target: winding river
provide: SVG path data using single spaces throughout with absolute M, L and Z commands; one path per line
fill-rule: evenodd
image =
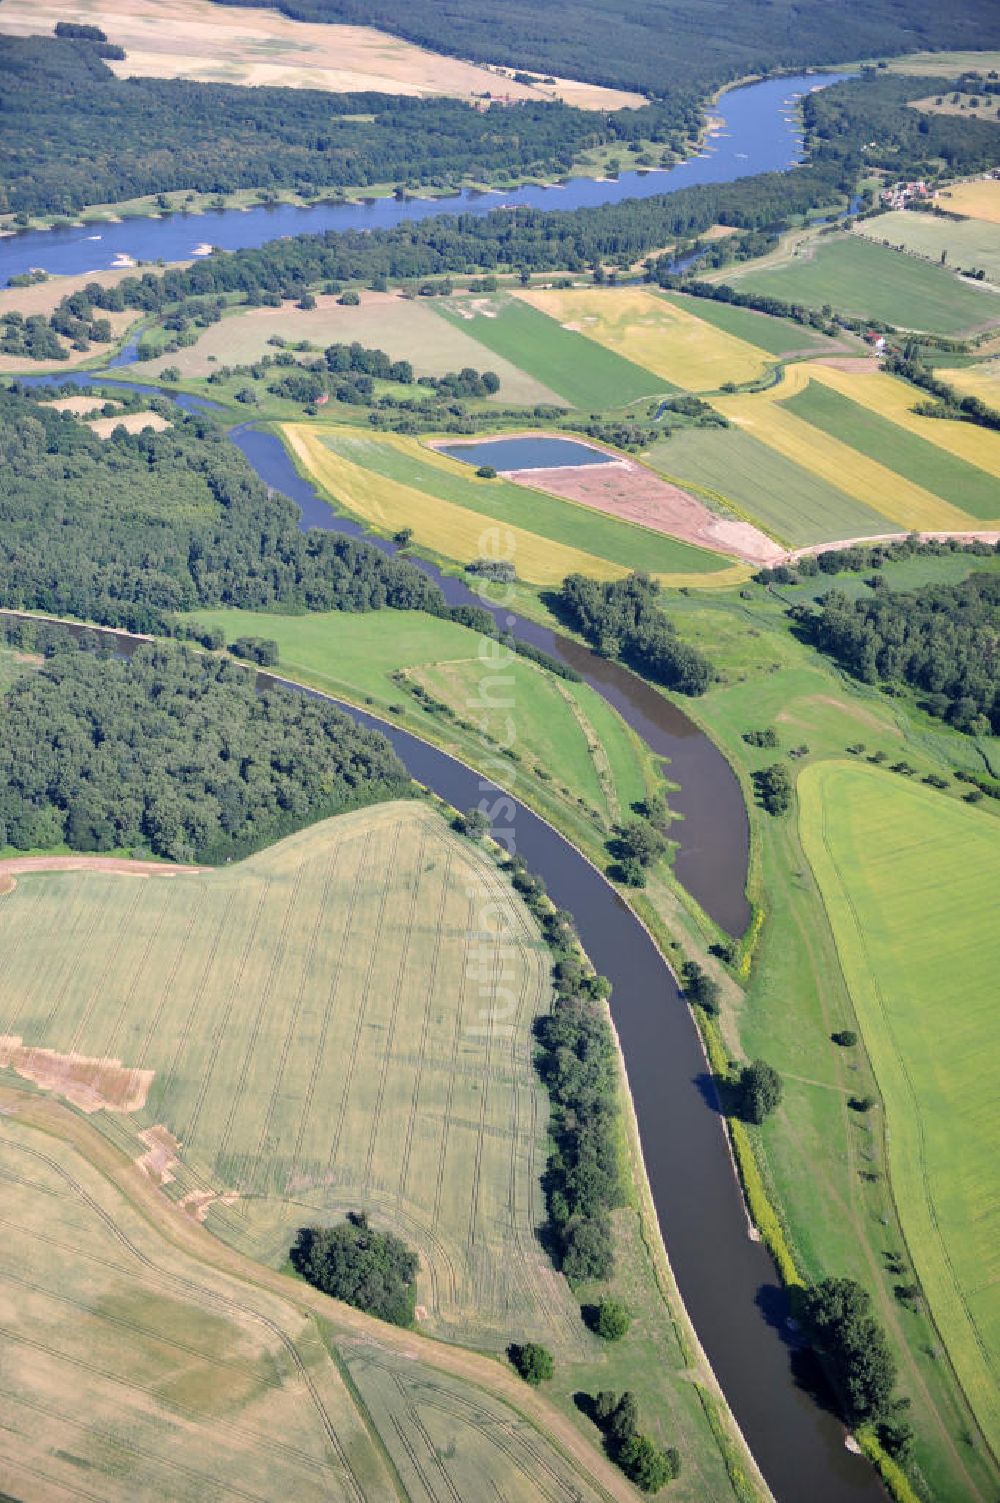
M 587 953 L 613 984 L 612 1011 L 622 1046 L 658 1220 L 682 1297 L 735 1416 L 778 1503 L 874 1503 L 885 1496 L 869 1464 L 846 1452 L 842 1428 L 823 1401 L 821 1381 L 786 1326 L 787 1302 L 766 1249 L 751 1236 L 697 1030 L 664 959 L 643 926 L 601 874 L 556 831 L 512 798 L 496 822 L 513 825 L 517 850 L 544 880 L 555 902 L 573 912 Z M 502 612 L 500 625 L 574 667 L 670 765 L 668 775 L 681 786 L 669 801 L 684 818 L 671 831 L 681 841 L 675 869 L 680 880 L 727 931 L 738 935 L 749 919 L 745 891 L 748 849 L 747 815 L 736 776 L 717 748 L 681 711 L 629 671 L 534 623 Z M 564 190 L 549 190 L 543 205 L 560 207 L 664 191 L 696 181 L 717 181 L 787 165 L 798 152 L 789 101 L 816 78 L 778 79 L 727 94 L 718 111 L 726 121 L 712 153 L 668 174 L 611 184 L 571 184 Z M 441 211 L 441 204 L 383 202 L 368 208 L 255 211 L 198 221 L 154 220 L 113 227 L 127 236 L 130 255 L 171 258 L 189 254 L 192 234 L 211 233 L 219 244 L 257 244 L 279 233 L 347 226 L 323 215 L 349 215 L 351 224 L 388 223 Z M 295 470 L 278 438 L 243 425 L 230 434 L 262 479 L 292 497 L 302 510 L 302 525 L 362 533 L 360 526 L 336 514 Z M 407 732 L 346 706 L 355 718 L 386 732 L 413 775 L 460 809 L 476 804 L 488 792 L 477 773 Z M 0 276 L 38 263 L 63 272 L 107 266 L 106 251 L 75 231 L 19 236 L 0 245 Z M 462 582 L 426 566 L 453 604 L 474 599 Z M 71 378 L 81 386 L 103 378 L 80 373 Z M 546 190 L 525 190 L 522 203 Z M 209 405 L 184 397 L 183 406 Z
M 449 212 L 483 216 L 500 207 L 523 206 L 542 209 L 575 209 L 652 196 L 699 184 L 724 183 L 741 177 L 785 169 L 801 159 L 802 140 L 794 106 L 803 93 L 847 75 L 828 73 L 775 78 L 726 92 L 711 111 L 719 126 L 707 139 L 702 153 L 668 169 L 624 172 L 616 180 L 575 178 L 560 184 L 484 192 L 469 189 L 444 199 L 373 199 L 357 203 L 322 202 L 308 208 L 285 204 L 209 211 L 196 215 L 176 214 L 13 234 L 0 240 L 0 287 L 12 276 L 38 267 L 54 274 L 84 273 L 136 261 L 178 261 L 203 253 L 208 246 L 231 250 L 259 245 L 282 236 L 388 227 Z

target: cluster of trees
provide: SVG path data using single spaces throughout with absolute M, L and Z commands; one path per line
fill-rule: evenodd
M 130 435 L 121 429 L 102 441 L 83 424 L 15 389 L 0 391 L 0 461 L 5 477 L 0 499 L 0 605 L 80 618 L 141 631 L 165 630 L 169 613 L 214 605 L 238 605 L 248 609 L 286 608 L 365 610 L 387 606 L 445 611 L 440 590 L 410 562 L 387 556 L 366 542 L 329 532 L 299 530 L 299 511 L 291 501 L 270 492 L 209 416 L 171 410 L 171 429 Z
M 258 695 L 252 674 L 229 660 L 207 657 L 170 644 L 142 646 L 128 659 L 81 648 L 66 631 L 48 639 L 48 656 L 40 670 L 20 676 L 5 694 L 0 711 L 0 843 L 27 849 L 65 844 L 81 852 L 143 847 L 174 861 L 218 862 L 263 846 L 299 827 L 349 807 L 408 794 L 413 785 L 385 737 L 361 727 L 328 703 L 276 687 Z
M 459 99 L 406 97 L 370 92 L 334 94 L 319 90 L 192 83 L 175 79 L 117 78 L 101 59 L 125 54 L 102 41 L 61 37 L 0 38 L 0 137 L 5 167 L 0 209 L 16 213 L 70 214 L 93 202 L 110 202 L 172 190 L 213 193 L 294 186 L 305 194 L 390 183 L 450 187 L 469 177 L 490 181 L 530 175 L 553 177 L 568 173 L 581 153 L 599 144 L 634 142 L 649 134 L 676 148 L 698 131 L 699 113 L 694 96 L 609 115 L 542 100 L 475 110 Z
M 541 1344 L 530 1342 L 519 1344 L 512 1344 L 508 1350 L 509 1359 L 520 1376 L 531 1386 L 537 1387 L 541 1382 L 550 1380 L 554 1376 L 555 1367 L 554 1360 L 550 1352 Z
M 815 556 L 805 556 L 792 565 L 780 565 L 758 571 L 754 576 L 755 581 L 766 586 L 771 584 L 794 585 L 819 574 L 834 575 L 845 572 L 858 573 L 881 570 L 888 564 L 919 556 L 937 557 L 952 553 L 960 553 L 975 557 L 987 557 L 999 551 L 998 547 L 981 540 L 966 542 L 956 538 L 922 540 L 915 534 L 897 541 L 854 544 L 845 548 L 829 549 Z
M 1000 430 L 1000 412 L 973 395 L 963 395 L 948 383 L 944 382 L 918 359 L 904 352 L 885 361 L 886 368 L 928 392 L 934 401 L 921 404 L 913 410 L 926 415 L 956 420 L 964 420 L 989 429 Z
M 418 1256 L 393 1234 L 379 1232 L 370 1226 L 365 1213 L 353 1212 L 343 1222 L 331 1227 L 301 1227 L 289 1256 L 297 1272 L 322 1291 L 372 1315 L 399 1326 L 410 1327 L 414 1322 L 416 1281 L 419 1264 Z
M 793 780 L 786 766 L 781 763 L 774 763 L 753 773 L 753 781 L 755 792 L 764 809 L 773 815 L 785 814 L 791 806 L 794 789 Z
M 1000 657 L 995 650 L 1000 622 L 1000 575 L 976 572 L 960 583 L 924 586 L 911 592 L 875 591 L 864 598 L 853 601 L 839 591 L 831 591 L 813 608 L 795 607 L 792 614 L 816 646 L 865 683 L 904 684 L 920 692 L 926 709 L 964 731 L 979 735 L 1000 732 Z
M 883 1328 L 872 1313 L 870 1296 L 856 1281 L 848 1278 L 827 1278 L 802 1292 L 799 1314 L 806 1333 L 823 1362 L 838 1399 L 843 1417 L 850 1427 L 872 1426 L 882 1446 L 897 1460 L 904 1460 L 912 1445 L 913 1431 L 905 1416 L 908 1401 L 895 1398 L 896 1364 Z
M 596 1395 L 591 1404 L 591 1416 L 604 1434 L 606 1448 L 612 1458 L 643 1493 L 655 1494 L 680 1474 L 680 1456 L 675 1448 L 660 1449 L 639 1431 L 639 1405 L 636 1396 L 627 1390 L 620 1394 L 604 1389 Z
M 602 655 L 621 659 L 644 675 L 676 691 L 691 695 L 702 694 L 709 686 L 712 674 L 710 662 L 699 650 L 683 642 L 659 605 L 660 586 L 646 575 L 634 573 L 623 580 L 602 583 L 576 573 L 566 577 L 556 599 L 557 609 Z
M 48 318 L 40 314 L 25 316 L 15 310 L 9 310 L 0 315 L 0 354 L 32 360 L 67 360 L 70 354 L 58 337 Z
M 624 10 L 613 0 L 567 0 L 560 8 L 558 27 L 532 0 L 507 0 L 501 8 L 489 0 L 470 0 L 443 16 L 437 0 L 265 0 L 296 19 L 376 25 L 441 52 L 521 69 L 580 78 L 656 94 L 682 95 L 750 74 L 925 48 L 959 47 L 980 48 L 1000 44 L 1000 24 L 975 0 L 959 0 L 945 11 L 932 0 L 911 0 L 904 12 L 888 0 L 875 0 L 870 4 L 832 7 L 821 0 L 773 0 L 766 6 L 733 7 L 724 0 L 652 0 L 635 10 Z
M 667 289 L 681 290 L 690 295 L 766 313 L 774 317 L 784 318 L 835 335 L 840 327 L 855 331 L 877 327 L 884 329 L 889 327 L 839 314 L 828 308 L 820 310 L 797 303 L 791 303 L 769 294 L 747 291 L 726 285 L 678 275 L 671 270 L 671 257 L 667 256 L 652 260 L 647 269 L 647 279 Z

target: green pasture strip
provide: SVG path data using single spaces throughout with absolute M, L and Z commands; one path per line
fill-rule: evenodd
M 857 236 L 846 235 L 811 243 L 811 254 L 802 253 L 786 263 L 726 273 L 725 280 L 747 290 L 820 309 L 825 304 L 852 316 L 875 318 L 900 327 L 950 335 L 1000 319 L 1000 305 L 989 292 L 960 280 L 950 272 Z
M 993 521 L 1000 513 L 1000 479 L 907 430 L 827 386 L 811 381 L 804 390 L 782 403 L 787 410 L 836 439 L 977 518 Z
M 858 536 L 882 534 L 899 530 L 897 525 L 736 427 L 727 429 L 691 428 L 678 430 L 668 439 L 654 445 L 643 458 L 670 479 L 718 494 L 789 546 L 800 546 Z
M 914 556 L 889 565 L 881 571 L 894 591 L 910 591 L 925 585 L 951 585 L 961 582 L 974 573 L 1000 571 L 1000 554 L 993 553 L 983 556 L 954 552 L 945 552 L 937 556 Z M 790 603 L 811 602 L 825 595 L 833 588 L 852 599 L 870 599 L 869 572 L 859 573 L 844 573 L 833 576 L 820 572 L 816 576 L 804 577 L 799 585 L 778 587 L 779 595 Z
M 518 299 L 509 297 L 494 304 L 495 316 L 476 315 L 472 320 L 464 319 L 442 299 L 434 300 L 434 311 L 479 341 L 485 348 L 513 362 L 577 408 L 587 411 L 620 406 L 647 396 L 677 391 L 679 388 L 577 332 L 563 328 L 559 322 Z
M 480 657 L 481 636 L 467 628 L 417 612 L 323 613 L 286 617 L 224 608 L 192 612 L 189 618 L 205 628 L 222 627 L 228 642 L 243 634 L 269 637 L 279 642 L 279 671 L 322 690 L 358 702 L 370 701 L 375 714 L 401 715 L 404 725 L 469 761 L 492 759 L 496 778 L 515 788 L 596 860 L 604 855 L 603 845 L 618 810 L 627 818 L 633 803 L 644 798 L 656 776 L 652 761 L 614 710 L 588 685 L 550 677 L 522 658 L 496 666 L 491 654 Z M 391 674 L 400 669 L 453 709 L 456 718 L 478 728 L 473 732 L 423 707 Z M 508 712 L 514 731 L 513 749 L 522 757 L 503 777 L 504 760 L 483 740 L 478 726 L 501 742 L 509 741 Z M 587 753 L 587 737 L 567 698 L 573 699 L 604 752 Z
M 833 927 L 839 956 L 885 1103 L 893 1188 L 911 1255 L 938 1327 L 972 1407 L 994 1451 L 1000 1443 L 1000 1240 L 997 1223 L 1000 1194 L 1000 1104 L 988 1064 L 1000 1049 L 1000 1013 L 996 1007 L 995 978 L 1000 958 L 1000 930 L 996 923 L 996 895 L 1000 882 L 1000 847 L 995 826 L 982 813 L 867 766 L 833 763 L 807 769 L 799 781 L 801 837 Z
M 802 350 L 819 352 L 836 350 L 836 344 L 823 334 L 792 321 L 779 318 L 735 305 L 681 294 L 663 294 L 666 301 L 707 323 L 776 356 L 786 355 Z
M 571 546 L 629 568 L 656 573 L 710 573 L 730 566 L 730 560 L 590 508 L 498 479 L 487 484 L 474 480 L 469 467 L 456 460 L 453 474 L 438 466 L 422 462 L 388 442 L 333 433 L 323 435 L 323 443 L 344 458 L 379 475 L 480 514 L 526 529 L 544 538 Z

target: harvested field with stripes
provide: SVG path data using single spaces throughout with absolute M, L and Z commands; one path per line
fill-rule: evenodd
M 391 804 L 323 822 L 236 866 L 157 883 L 98 872 L 19 875 L 17 889 L 0 901 L 0 949 L 5 977 L 0 1031 L 26 1048 L 56 1050 L 74 1080 L 96 1061 L 121 1061 L 121 1069 L 146 1072 L 144 1107 L 91 1117 L 135 1159 L 155 1151 L 167 1194 L 229 1244 L 276 1267 L 282 1264 L 297 1227 L 314 1216 L 360 1207 L 405 1238 L 422 1258 L 418 1295 L 427 1330 L 482 1347 L 501 1347 L 519 1334 L 535 1334 L 564 1355 L 577 1355 L 589 1341 L 566 1284 L 553 1270 L 534 1233 L 543 1216 L 540 1182 L 548 1121 L 547 1098 L 532 1065 L 531 1021 L 550 1002 L 549 955 L 528 912 L 484 852 L 450 832 L 438 813 L 417 802 Z M 48 1060 L 49 1079 L 59 1088 L 59 1070 Z

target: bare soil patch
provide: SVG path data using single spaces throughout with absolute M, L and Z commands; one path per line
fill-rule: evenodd
M 715 514 L 702 502 L 634 461 L 624 459 L 608 464 L 524 470 L 507 473 L 506 478 L 530 488 L 540 489 L 715 552 L 737 557 L 749 563 L 770 564 L 785 558 L 785 550 L 753 525 Z
M 91 395 L 80 395 L 49 400 L 42 404 L 52 409 L 79 417 L 86 417 L 100 412 L 104 406 L 109 405 L 104 399 L 95 397 Z M 118 409 L 122 406 L 120 402 L 111 403 Z
M 158 1124 L 137 1134 L 140 1140 L 147 1145 L 147 1152 L 137 1158 L 135 1162 L 142 1171 L 158 1181 L 159 1185 L 166 1185 L 174 1180 L 173 1168 L 178 1160 L 180 1152 L 180 1143 L 163 1124 Z
M 170 865 L 160 862 L 99 855 L 42 855 L 10 857 L 0 860 L 0 878 L 48 872 L 88 870 L 144 877 L 151 876 L 172 877 L 176 875 L 196 873 L 210 869 L 196 866 Z
M 1 1035 L 0 1040 L 0 1067 L 12 1069 L 23 1078 L 31 1081 L 44 1090 L 53 1092 L 88 1114 L 103 1109 L 127 1113 L 140 1110 L 144 1105 L 155 1072 L 125 1067 L 120 1059 L 98 1058 L 24 1045 L 20 1035 Z
M 873 356 L 821 356 L 812 361 L 812 363 L 843 371 L 849 374 L 862 375 L 878 374 L 881 369 L 878 359 Z

